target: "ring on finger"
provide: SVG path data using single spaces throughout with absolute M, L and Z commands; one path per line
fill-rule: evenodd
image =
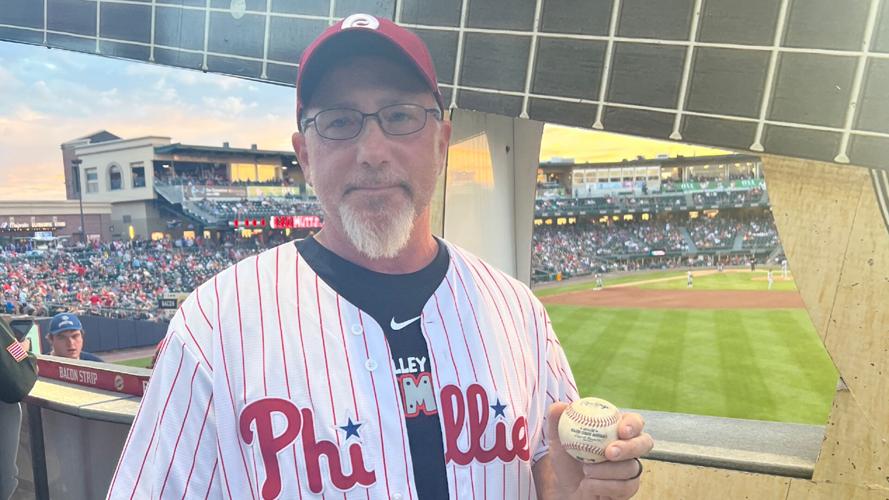
M 634 458 L 634 459 L 637 463 L 639 467 L 639 469 L 637 473 L 633 476 L 627 479 L 628 480 L 632 480 L 636 479 L 640 477 L 643 471 L 643 466 L 641 462 L 638 458 Z

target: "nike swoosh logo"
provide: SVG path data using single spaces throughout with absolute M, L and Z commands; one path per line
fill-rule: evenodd
M 420 319 L 420 315 L 416 317 L 403 322 L 397 322 L 394 317 L 391 319 L 390 326 L 391 329 L 397 331 L 401 330 L 412 323 Z

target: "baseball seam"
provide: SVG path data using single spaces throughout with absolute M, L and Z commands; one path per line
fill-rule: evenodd
M 607 417 L 590 417 L 579 413 L 576 409 L 569 407 L 567 410 L 567 416 L 571 419 L 583 425 L 599 427 L 614 425 L 618 422 L 619 415 L 615 413 Z
M 605 455 L 604 449 L 599 447 L 587 444 L 581 443 L 567 443 L 562 445 L 565 450 L 570 450 L 581 451 L 594 454 L 600 456 L 604 457 Z

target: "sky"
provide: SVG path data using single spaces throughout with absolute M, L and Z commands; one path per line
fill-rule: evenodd
M 154 135 L 171 137 L 172 142 L 219 146 L 228 141 L 232 147 L 248 147 L 256 143 L 260 149 L 291 150 L 290 137 L 295 128 L 295 94 L 291 87 L 259 83 L 242 79 L 41 47 L 0 41 L 0 200 L 62 200 L 65 196 L 60 144 L 104 129 L 124 138 Z M 557 126 L 546 126 L 541 151 L 541 159 L 572 158 L 579 162 L 617 161 L 642 155 L 650 158 L 663 153 L 688 156 L 725 153 L 719 150 Z

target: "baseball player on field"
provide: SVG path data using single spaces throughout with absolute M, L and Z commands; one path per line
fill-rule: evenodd
M 302 54 L 297 82 L 297 131 L 292 140 L 298 159 L 326 214 L 324 228 L 312 238 L 286 243 L 240 262 L 195 289 L 174 317 L 109 490 L 108 498 L 384 499 L 529 498 L 559 499 L 628 498 L 637 491 L 642 467 L 638 459 L 654 446 L 639 414 L 623 414 L 618 439 L 606 449 L 607 462 L 584 466 L 566 453 L 558 440 L 558 421 L 568 402 L 579 398 L 570 368 L 545 310 L 528 288 L 457 246 L 432 236 L 429 206 L 438 176 L 443 172 L 451 129 L 428 49 L 416 35 L 387 20 L 357 13 L 328 28 Z

